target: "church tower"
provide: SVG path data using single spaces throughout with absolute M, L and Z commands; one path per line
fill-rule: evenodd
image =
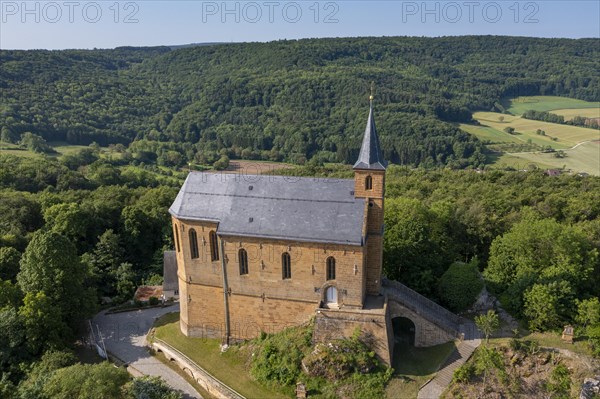
M 365 198 L 367 203 L 366 240 L 366 256 L 365 260 L 366 280 L 366 295 L 378 295 L 381 287 L 382 262 L 383 254 L 384 212 L 385 177 L 387 162 L 383 158 L 374 120 L 373 103 L 373 94 L 370 98 L 370 110 L 359 156 L 354 166 L 355 198 Z

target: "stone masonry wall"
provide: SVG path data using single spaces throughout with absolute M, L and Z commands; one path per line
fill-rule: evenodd
M 397 317 L 404 317 L 409 319 L 415 324 L 415 347 L 425 347 L 439 345 L 459 338 L 442 329 L 435 324 L 423 318 L 419 315 L 395 301 L 390 300 L 388 304 L 388 311 L 390 320 Z
M 335 339 L 346 338 L 351 337 L 357 328 L 361 330 L 361 334 L 360 339 L 374 351 L 379 359 L 387 365 L 391 365 L 392 348 L 390 348 L 391 339 L 389 335 L 390 331 L 386 319 L 385 311 L 371 313 L 363 311 L 359 312 L 331 310 L 320 309 L 316 314 L 313 338 L 313 343 L 325 343 Z

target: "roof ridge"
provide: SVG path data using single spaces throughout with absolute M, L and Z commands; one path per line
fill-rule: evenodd
M 227 177 L 234 176 L 237 178 L 251 176 L 263 178 L 278 178 L 289 179 L 291 183 L 298 180 L 310 180 L 321 181 L 326 180 L 331 181 L 336 180 L 344 182 L 354 181 L 353 178 L 321 177 L 313 176 L 300 176 L 278 175 L 259 174 L 241 173 L 236 172 L 230 173 L 215 172 L 199 171 L 193 171 L 188 174 L 188 176 L 193 174 L 200 175 L 225 176 Z M 246 181 L 245 183 L 251 184 L 257 181 Z
M 356 198 L 354 197 L 350 200 L 333 200 L 311 199 L 289 198 L 266 196 L 247 195 L 243 195 L 224 193 L 212 193 L 193 191 L 187 191 L 186 194 L 197 194 L 210 196 L 214 196 L 225 197 L 223 196 L 232 197 L 244 198 L 267 199 L 277 200 L 294 201 L 314 202 L 333 203 L 352 203 L 356 202 Z

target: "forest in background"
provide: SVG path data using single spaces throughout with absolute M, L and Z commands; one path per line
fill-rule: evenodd
M 503 111 L 502 98 L 524 95 L 551 94 L 598 101 L 599 40 L 536 39 L 486 36 L 459 38 L 381 38 L 327 39 L 220 45 L 172 50 L 168 48 L 127 48 L 86 51 L 0 51 L 0 141 L 22 146 L 39 155 L 27 156 L 0 155 L 0 398 L 51 397 L 64 388 L 84 386 L 87 377 L 93 386 L 120 391 L 126 377 L 75 365 L 69 350 L 82 331 L 82 322 L 96 311 L 104 297 L 117 303 L 130 299 L 137 284 L 161 282 L 162 252 L 173 247 L 168 210 L 185 176 L 180 167 L 188 164 L 226 167 L 229 158 L 283 160 L 307 166 L 276 171 L 291 175 L 352 177 L 349 166 L 322 166 L 328 162 L 354 163 L 364 129 L 371 81 L 376 83 L 377 121 L 386 158 L 407 167 L 393 166 L 388 170 L 386 200 L 385 273 L 457 312 L 468 306 L 481 272 L 490 290 L 532 331 L 555 331 L 567 323 L 575 324 L 578 339 L 589 341 L 591 349 L 600 356 L 600 178 L 573 175 L 547 176 L 541 172 L 461 171 L 448 170 L 482 166 L 485 161 L 484 147 L 476 138 L 459 130 L 455 122 L 472 122 L 472 110 Z M 46 141 L 89 145 L 57 156 Z M 96 376 L 107 384 L 93 383 Z
M 147 48 L 119 48 L 112 50 L 18 51 L 0 51 L 0 85 L 3 95 L 0 111 L 2 141 L 16 143 L 27 131 L 48 141 L 63 141 L 72 144 L 135 144 L 134 149 L 168 165 L 211 164 L 223 157 L 285 161 L 301 164 L 312 157 L 320 162 L 352 163 L 356 158 L 368 109 L 367 100 L 372 81 L 376 86 L 377 118 L 385 157 L 395 163 L 416 166 L 480 167 L 486 159 L 482 145 L 476 138 L 460 130 L 454 122 L 471 122 L 473 110 L 503 111 L 502 98 L 524 95 L 559 95 L 591 101 L 600 100 L 600 48 L 598 39 L 543 39 L 514 37 L 473 36 L 467 37 L 417 38 L 404 37 L 324 39 L 212 45 L 171 50 L 167 47 Z

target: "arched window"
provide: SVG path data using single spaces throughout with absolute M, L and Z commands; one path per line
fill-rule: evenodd
M 215 231 L 210 231 L 209 236 L 210 251 L 211 257 L 211 261 L 215 261 L 219 260 L 219 251 L 217 237 Z
M 333 257 L 328 257 L 326 263 L 326 279 L 329 280 L 335 280 L 336 276 L 336 265 L 335 258 Z
M 372 190 L 372 178 L 369 174 L 369 176 L 366 176 L 365 181 L 365 189 L 368 190 Z
M 285 279 L 291 279 L 291 258 L 289 254 L 290 253 L 284 252 L 282 255 L 282 278 Z
M 242 248 L 238 252 L 238 258 L 240 271 L 240 275 L 244 275 L 248 274 L 248 258 L 246 250 Z
M 193 259 L 195 259 L 199 258 L 199 252 L 197 236 L 196 232 L 194 229 L 190 229 L 189 232 L 190 250 L 192 260 Z
M 180 252 L 180 248 L 179 237 L 178 228 L 177 224 L 174 224 L 175 241 L 176 251 L 179 252 Z

